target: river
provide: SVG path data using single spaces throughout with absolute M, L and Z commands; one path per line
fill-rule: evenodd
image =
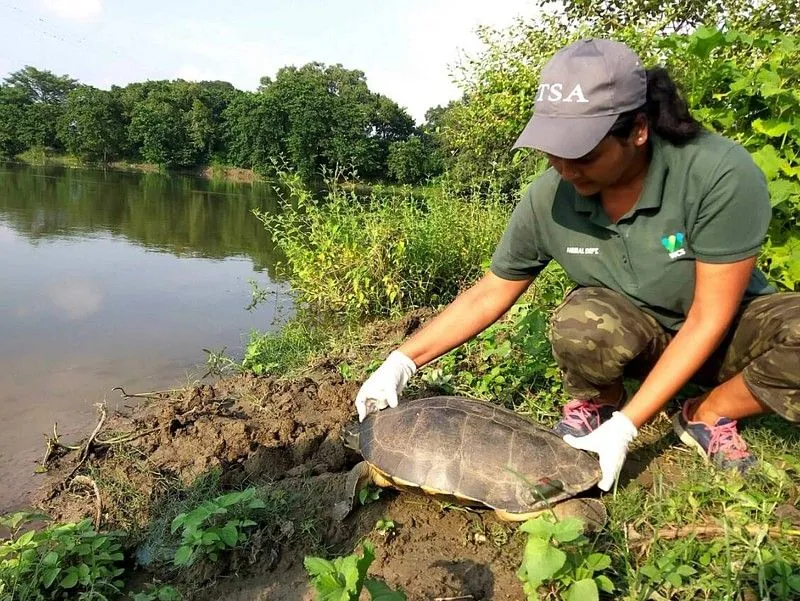
M 0 445 L 0 512 L 25 502 L 42 478 L 34 472 L 45 450 L 44 433 L 52 432 L 55 421 L 65 443 L 87 435 L 96 422 L 95 403 L 106 400 L 110 411 L 125 404 L 115 386 L 138 392 L 178 387 L 205 374 L 206 349 L 221 350 L 238 360 L 251 330 L 274 331 L 292 310 L 288 286 L 274 275 L 276 256 L 263 226 L 252 214 L 252 209 L 275 210 L 278 199 L 267 183 L 241 184 L 179 176 L 0 164 Z M 251 278 L 271 292 L 267 300 L 249 312 Z

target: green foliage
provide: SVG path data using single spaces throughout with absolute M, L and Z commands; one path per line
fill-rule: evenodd
M 316 590 L 316 600 L 321 601 L 358 601 L 363 588 L 366 587 L 372 601 L 405 601 L 406 597 L 404 593 L 390 589 L 385 583 L 366 576 L 369 567 L 375 558 L 372 544 L 367 540 L 362 544 L 363 556 L 359 557 L 355 555 L 335 558 L 331 561 L 319 557 L 305 556 L 304 565 Z
M 690 35 L 674 35 L 661 41 L 662 47 L 672 54 L 671 62 L 685 73 L 690 103 L 696 116 L 709 127 L 737 141 L 747 148 L 767 178 L 773 207 L 773 219 L 760 264 L 772 281 L 785 290 L 800 290 L 800 91 L 800 37 L 773 33 L 752 34 L 702 27 Z
M 0 545 L 0 601 L 42 601 L 50 599 L 109 599 L 118 594 L 123 584 L 119 578 L 125 569 L 120 566 L 124 558 L 121 549 L 121 533 L 97 533 L 88 519 L 80 522 L 49 526 L 40 530 L 30 529 L 21 534 L 22 528 L 49 518 L 43 515 L 22 512 L 4 516 L 0 520 L 0 526 L 10 529 L 13 534 Z
M 179 591 L 174 587 L 170 585 L 157 585 L 150 583 L 146 585 L 145 590 L 131 595 L 131 601 L 180 601 L 184 598 Z
M 401 184 L 417 184 L 440 173 L 441 169 L 441 162 L 437 153 L 434 143 L 430 137 L 422 135 L 412 135 L 406 140 L 394 142 L 390 145 L 388 155 L 388 174 Z
M 107 162 L 120 156 L 124 146 L 125 126 L 122 116 L 122 108 L 114 94 L 88 86 L 78 86 L 67 95 L 65 110 L 58 123 L 58 136 L 68 151 L 89 161 L 100 161 Z
M 256 516 L 258 510 L 266 507 L 264 501 L 256 496 L 256 489 L 250 488 L 241 491 L 228 493 L 206 501 L 191 511 L 177 515 L 171 523 L 171 533 L 181 532 L 181 545 L 177 550 L 173 559 L 174 565 L 190 565 L 200 556 L 206 556 L 212 561 L 218 561 L 221 552 L 235 548 L 248 539 L 246 529 L 259 525 L 251 518 Z
M 325 199 L 316 198 L 296 173 L 281 172 L 281 181 L 289 191 L 282 212 L 276 214 L 256 213 L 286 259 L 284 269 L 301 300 L 315 308 L 352 317 L 394 314 L 416 307 L 447 302 L 482 273 L 481 265 L 488 259 L 502 232 L 508 215 L 508 206 L 497 199 L 460 199 L 440 185 L 419 198 L 408 192 L 386 192 L 374 188 L 368 197 L 360 197 L 354 192 L 347 192 L 332 178 Z
M 550 594 L 566 601 L 598 601 L 600 590 L 610 593 L 614 591 L 614 585 L 608 577 L 599 573 L 610 567 L 611 559 L 607 554 L 595 552 L 589 539 L 582 534 L 584 526 L 581 520 L 573 518 L 556 521 L 548 514 L 526 521 L 520 526 L 520 530 L 528 535 L 518 575 L 528 599 L 534 601 L 540 599 L 540 587 L 547 586 Z
M 285 374 L 306 364 L 311 356 L 322 346 L 324 339 L 321 329 L 315 326 L 311 320 L 301 316 L 297 316 L 283 325 L 279 331 L 263 333 L 255 332 L 251 333 L 242 362 L 242 368 L 259 375 L 274 374 Z
M 546 336 L 548 324 L 548 315 L 540 305 L 529 303 L 519 303 L 510 309 L 505 317 L 488 328 L 472 340 L 451 351 L 422 372 L 422 380 L 450 394 L 457 394 L 490 400 L 510 405 L 517 405 L 521 394 L 528 390 L 536 390 L 539 397 L 539 410 L 547 412 L 554 409 L 556 395 L 560 390 L 559 372 L 552 356 L 549 342 Z

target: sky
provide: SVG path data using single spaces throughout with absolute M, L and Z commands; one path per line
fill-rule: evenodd
M 463 56 L 476 53 L 481 47 L 475 29 L 479 24 L 505 28 L 517 17 L 535 17 L 532 0 L 162 0 L 0 0 L 0 78 L 27 65 L 75 78 L 83 83 L 103 88 L 151 79 L 224 80 L 243 90 L 256 90 L 262 75 L 273 77 L 280 67 L 316 61 L 364 71 L 369 88 L 398 102 L 421 124 L 426 110 L 460 96 L 458 88 L 451 82 L 450 68 Z

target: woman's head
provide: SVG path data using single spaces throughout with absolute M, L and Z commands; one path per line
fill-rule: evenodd
M 533 116 L 513 147 L 534 147 L 543 151 L 564 179 L 574 184 L 580 194 L 590 195 L 618 182 L 649 150 L 649 138 L 652 131 L 674 144 L 682 144 L 694 137 L 702 128 L 690 114 L 686 104 L 666 70 L 658 68 L 645 71 L 638 57 L 625 45 L 613 40 L 580 40 L 560 50 L 543 68 Z

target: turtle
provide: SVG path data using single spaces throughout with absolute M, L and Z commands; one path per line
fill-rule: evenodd
M 344 445 L 364 457 L 348 474 L 344 499 L 335 506 L 335 514 L 341 522 L 353 511 L 358 491 L 367 483 L 423 494 L 458 505 L 492 510 L 501 521 L 523 521 L 550 510 L 559 517 L 576 516 L 583 519 L 589 530 L 597 530 L 605 524 L 607 516 L 603 503 L 597 499 L 577 496 L 591 489 L 601 478 L 601 470 L 596 458 L 567 444 L 560 436 L 512 411 L 488 402 L 459 396 L 436 396 L 401 402 L 397 407 L 370 414 L 361 422 L 351 422 L 345 425 L 342 433 Z

